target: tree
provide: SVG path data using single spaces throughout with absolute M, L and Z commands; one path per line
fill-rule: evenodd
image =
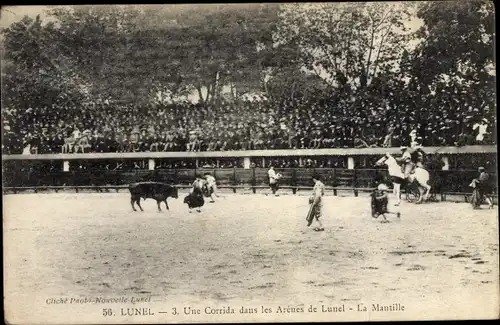
M 414 52 L 413 57 L 412 75 L 415 83 L 425 85 L 432 91 L 446 88 L 456 94 L 454 99 L 458 99 L 463 103 L 482 110 L 490 108 L 489 114 L 493 114 L 495 103 L 494 48 L 495 38 L 494 6 L 491 1 L 474 0 L 459 2 L 425 2 L 418 7 L 417 16 L 425 22 L 418 32 L 418 36 L 421 40 Z
M 260 89 L 263 77 L 263 66 L 262 62 L 265 55 L 265 49 L 272 45 L 272 27 L 277 19 L 277 11 L 275 6 L 254 5 L 233 5 L 217 6 L 213 5 L 193 8 L 188 8 L 177 13 L 175 21 L 163 29 L 148 30 L 147 33 L 154 36 L 150 38 L 152 43 L 156 42 L 160 44 L 156 48 L 169 56 L 169 61 L 165 68 L 177 76 L 176 80 L 186 88 L 196 90 L 202 103 L 210 103 L 217 99 L 221 96 L 224 87 L 230 85 L 233 93 L 242 93 L 251 89 Z
M 139 6 L 115 6 L 109 7 L 79 6 L 70 10 L 60 9 L 52 11 L 52 17 L 57 20 L 57 33 L 54 40 L 61 52 L 58 57 L 62 57 L 92 85 L 94 95 L 103 94 L 115 98 L 129 98 L 136 101 L 147 101 L 160 90 L 175 96 L 184 95 L 193 90 L 197 91 L 202 102 L 209 103 L 220 97 L 224 87 L 230 84 L 236 94 L 236 89 L 259 88 L 262 77 L 261 50 L 271 43 L 272 26 L 276 21 L 276 6 L 253 5 L 215 5 L 159 7 Z
M 289 5 L 285 6 L 281 13 L 281 19 L 278 32 L 281 43 L 294 43 L 299 47 L 303 63 L 306 68 L 321 77 L 333 88 L 348 87 L 352 89 L 362 89 L 368 86 L 377 75 L 385 70 L 394 68 L 404 49 L 410 35 L 404 23 L 410 16 L 408 5 L 399 3 L 375 3 L 366 3 L 317 4 Z
M 135 7 L 123 6 L 74 6 L 73 8 L 65 9 L 58 8 L 51 11 L 50 15 L 55 21 L 52 37 L 53 53 L 59 59 L 61 64 L 67 67 L 71 67 L 73 73 L 92 85 L 91 90 L 94 97 L 109 97 L 114 98 L 135 97 L 144 92 L 144 84 L 147 84 L 147 80 L 141 79 L 146 73 L 134 74 L 133 81 L 129 77 L 124 78 L 123 72 L 130 73 L 128 60 L 131 52 L 130 43 L 131 36 L 135 31 L 135 25 L 140 13 Z
M 429 81 L 439 77 L 443 74 L 472 79 L 483 78 L 491 73 L 494 63 L 494 7 L 491 1 L 474 0 L 459 2 L 426 2 L 420 5 L 417 15 L 424 23 L 417 34 L 422 40 L 415 52 L 418 57 L 418 69 L 422 71 L 419 76 Z
M 5 104 L 26 107 L 44 103 L 49 104 L 55 101 L 64 103 L 81 100 L 84 96 L 86 86 L 84 82 L 79 83 L 78 77 L 60 65 L 57 56 L 54 52 L 54 45 L 51 41 L 54 28 L 52 23 L 44 25 L 38 15 L 35 19 L 27 17 L 3 30 L 5 50 L 3 61 L 2 78 Z

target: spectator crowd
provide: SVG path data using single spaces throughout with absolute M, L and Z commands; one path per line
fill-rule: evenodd
M 2 154 L 29 154 L 99 152 L 220 151 L 266 149 L 298 149 L 384 147 L 408 146 L 414 143 L 426 146 L 485 144 L 493 143 L 493 111 L 486 107 L 474 107 L 463 103 L 453 105 L 444 100 L 416 110 L 409 107 L 392 107 L 360 101 L 357 106 L 344 105 L 342 101 L 316 100 L 297 98 L 292 100 L 276 103 L 264 100 L 251 100 L 232 102 L 223 100 L 215 105 L 205 105 L 182 102 L 174 104 L 154 104 L 143 106 L 133 104 L 107 103 L 78 105 L 58 104 L 36 107 L 7 107 L 3 108 L 2 143 Z

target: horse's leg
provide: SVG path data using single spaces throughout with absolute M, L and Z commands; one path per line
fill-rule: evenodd
M 429 198 L 431 190 L 431 186 L 427 183 L 425 186 L 426 190 L 425 197 L 426 202 Z
M 489 206 L 488 207 L 489 209 L 493 209 L 493 200 L 491 196 L 490 195 L 486 195 L 485 197 L 486 201 L 487 202 Z
M 419 186 L 419 191 L 421 189 L 420 188 L 425 189 L 425 195 L 422 199 L 422 194 L 423 192 L 421 190 L 421 197 L 419 201 L 422 201 L 423 198 L 426 202 L 429 198 L 430 192 L 431 191 L 431 187 L 429 184 L 430 176 L 428 172 L 424 169 L 420 168 L 417 168 L 415 172 L 415 177 Z
M 424 186 L 426 189 L 427 190 L 425 195 L 425 199 L 426 201 L 428 200 L 431 193 L 431 188 L 432 188 L 429 183 L 430 181 L 430 176 L 428 172 L 426 170 L 422 169 L 421 169 L 424 175 L 423 176 L 424 181 L 423 182 Z
M 158 211 L 159 212 L 161 212 L 162 211 L 160 205 L 161 201 L 157 201 Z
M 420 193 L 418 201 L 415 203 L 420 204 L 422 202 L 424 194 L 424 187 L 420 186 L 418 186 L 419 193 Z
M 168 207 L 167 199 L 164 200 L 166 207 L 166 209 L 169 210 L 169 205 Z
M 401 192 L 400 194 L 401 188 L 401 184 L 395 184 L 397 183 L 393 184 L 394 188 L 394 193 L 396 197 L 397 203 L 396 202 L 395 206 L 399 206 L 401 202 Z

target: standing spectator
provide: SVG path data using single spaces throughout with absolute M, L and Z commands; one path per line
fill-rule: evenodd
M 410 132 L 409 138 L 410 136 L 410 148 L 415 148 L 416 145 L 417 147 L 417 131 L 418 130 L 414 129 Z
M 30 155 L 31 153 L 31 143 L 32 137 L 30 133 L 29 133 L 25 139 L 25 142 L 23 144 L 23 148 L 24 148 L 22 152 L 23 155 Z
M 477 141 L 475 142 L 479 144 L 483 143 L 484 137 L 487 133 L 488 121 L 486 118 L 483 118 L 479 123 L 475 123 L 473 126 L 473 130 L 478 130 L 478 133 L 475 139 Z
M 388 148 L 392 147 L 392 141 L 394 132 L 394 128 L 391 124 L 391 126 L 389 126 L 387 134 L 384 138 L 383 146 L 384 148 Z

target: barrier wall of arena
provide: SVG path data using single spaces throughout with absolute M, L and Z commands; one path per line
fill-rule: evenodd
M 153 180 L 186 185 L 191 183 L 197 173 L 209 172 L 214 175 L 221 186 L 234 187 L 248 187 L 253 188 L 265 186 L 268 181 L 266 168 L 251 167 L 252 161 L 270 159 L 274 157 L 303 159 L 317 156 L 335 158 L 342 157 L 346 162 L 344 168 L 278 168 L 279 172 L 284 176 L 280 185 L 293 188 L 294 192 L 299 189 L 312 187 L 311 176 L 315 174 L 321 175 L 324 182 L 328 187 L 338 188 L 365 189 L 371 188 L 380 182 L 389 180 L 387 170 L 383 168 L 358 168 L 362 161 L 377 159 L 387 152 L 394 154 L 399 153 L 399 148 L 367 148 L 361 149 L 280 150 L 213 152 L 171 152 L 76 154 L 30 155 L 18 155 L 4 156 L 4 187 L 84 186 L 122 186 L 133 182 Z M 469 193 L 471 190 L 468 185 L 473 178 L 477 177 L 477 170 L 473 169 L 467 170 L 450 168 L 450 157 L 456 162 L 471 156 L 480 156 L 487 160 L 496 162 L 496 146 L 471 146 L 467 147 L 446 147 L 426 148 L 426 153 L 439 153 L 444 163 L 443 170 L 431 171 L 433 182 L 439 192 Z M 208 157 L 216 159 L 236 158 L 244 160 L 244 168 L 200 168 L 156 169 L 155 164 L 157 160 L 174 159 L 193 159 L 197 161 Z M 136 170 L 69 170 L 69 166 L 76 161 L 113 161 L 144 160 L 148 160 L 148 168 Z M 48 172 L 20 168 L 20 164 L 28 165 L 41 162 L 57 165 L 59 169 Z M 490 170 L 496 184 L 495 170 Z

